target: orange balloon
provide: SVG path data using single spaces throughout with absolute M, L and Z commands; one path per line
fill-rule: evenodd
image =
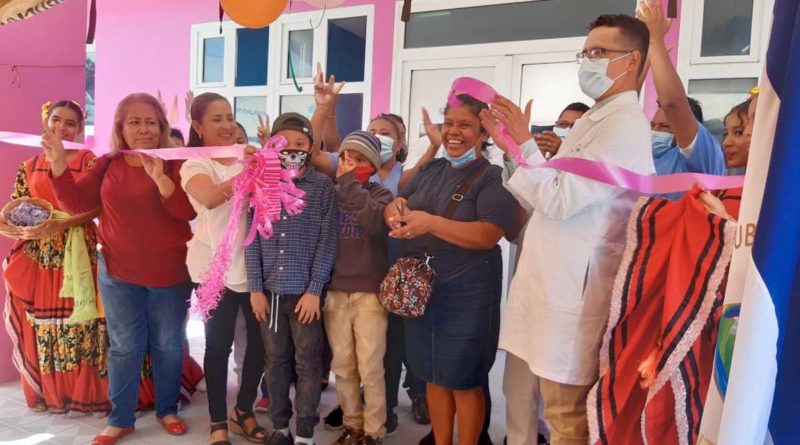
M 279 17 L 286 7 L 288 0 L 221 0 L 222 7 L 226 14 L 235 22 L 243 26 L 250 28 L 262 28 L 268 25 L 274 21 Z

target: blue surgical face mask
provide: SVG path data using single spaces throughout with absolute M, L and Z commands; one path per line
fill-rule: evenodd
M 672 133 L 656 131 L 652 131 L 651 133 L 653 154 L 657 155 L 661 154 L 672 148 L 672 143 L 674 136 Z
M 595 60 L 591 60 L 587 58 L 581 61 L 578 72 L 579 81 L 579 85 L 581 89 L 585 94 L 593 99 L 596 99 L 606 93 L 613 85 L 617 80 L 627 74 L 627 70 L 612 80 L 607 74 L 607 70 L 610 63 L 621 58 L 629 56 L 631 52 L 624 55 L 613 59 L 602 58 Z
M 458 157 L 453 157 L 449 154 L 447 150 L 443 150 L 443 157 L 449 161 L 450 161 L 453 168 L 460 168 L 473 161 L 476 160 L 477 156 L 475 150 L 476 149 L 471 148 L 464 153 Z
M 388 136 L 376 134 L 375 136 L 380 140 L 381 144 L 380 159 L 382 164 L 388 162 L 394 155 L 393 148 L 396 141 Z

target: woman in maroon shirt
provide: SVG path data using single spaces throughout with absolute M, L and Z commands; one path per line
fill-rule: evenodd
M 158 420 L 170 434 L 178 435 L 186 433 L 187 426 L 177 415 L 177 400 L 180 392 L 184 334 L 183 325 L 192 291 L 186 264 L 187 241 L 192 237 L 189 222 L 196 215 L 180 185 L 180 162 L 138 155 L 129 151 L 170 146 L 170 127 L 159 102 L 148 94 L 132 94 L 121 101 L 116 110 L 112 138 L 112 154 L 99 158 L 95 169 L 77 179 L 67 171 L 63 143 L 53 138 L 43 140 L 44 153 L 51 165 L 51 183 L 61 207 L 76 214 L 100 206 L 99 236 L 102 248 L 99 260 L 98 280 L 104 305 L 110 342 L 109 366 L 109 394 L 113 407 L 107 427 L 91 444 L 111 445 L 120 437 L 133 431 L 139 389 L 141 364 L 146 352 L 152 357 Z

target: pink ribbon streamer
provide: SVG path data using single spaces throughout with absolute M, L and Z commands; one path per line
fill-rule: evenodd
M 242 210 L 246 202 L 254 213 L 251 229 L 241 245 L 246 246 L 254 242 L 257 234 L 264 238 L 270 238 L 273 233 L 272 223 L 280 219 L 282 205 L 289 216 L 295 216 L 303 210 L 306 204 L 302 199 L 306 193 L 295 186 L 292 179 L 298 175 L 297 170 L 283 170 L 280 165 L 279 152 L 288 145 L 286 139 L 280 136 L 269 138 L 264 148 L 251 157 L 240 162 L 245 163 L 245 169 L 234 178 L 232 199 L 233 213 L 221 240 L 207 269 L 203 275 L 201 284 L 196 293 L 197 297 L 193 304 L 193 310 L 205 321 L 209 319 L 211 313 L 218 305 L 224 289 L 224 277 L 230 265 L 234 244 L 238 231 Z
M 526 168 L 551 168 L 574 174 L 589 179 L 606 184 L 635 191 L 644 194 L 664 194 L 689 191 L 698 182 L 703 188 L 713 190 L 744 187 L 744 176 L 722 176 L 694 173 L 685 173 L 657 176 L 641 175 L 621 167 L 583 158 L 565 157 L 534 165 L 528 163 L 516 141 L 510 135 L 506 127 L 502 122 L 498 122 L 500 134 L 508 149 L 509 153 L 520 166 Z M 499 94 L 490 86 L 474 78 L 462 77 L 454 80 L 447 102 L 452 106 L 460 106 L 462 102 L 458 99 L 458 95 L 465 94 L 490 105 Z
M 230 146 L 192 147 L 160 148 L 140 150 L 123 150 L 122 153 L 133 155 L 158 157 L 164 160 L 183 160 L 203 158 L 241 158 L 246 145 L 232 145 Z M 42 136 L 30 134 L 14 132 L 0 131 L 0 142 L 40 149 Z M 97 148 L 78 143 L 67 141 L 62 141 L 65 149 L 88 150 L 100 155 L 109 152 L 110 150 L 103 151 Z

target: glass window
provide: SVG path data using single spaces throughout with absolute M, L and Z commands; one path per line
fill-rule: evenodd
M 203 74 L 202 78 L 204 83 L 221 82 L 224 80 L 224 37 L 216 37 L 212 38 L 204 39 L 203 46 L 204 46 L 203 55 Z
M 336 76 L 337 81 L 360 82 L 364 81 L 365 74 L 366 35 L 367 21 L 366 16 L 332 20 L 328 21 L 328 35 L 327 68 L 326 73 L 332 74 Z
M 337 128 L 342 138 L 354 131 L 362 129 L 363 123 L 363 94 L 340 94 L 337 101 L 336 108 L 336 120 Z
M 410 21 L 406 26 L 405 41 L 405 48 L 413 48 L 546 39 L 584 36 L 588 33 L 587 25 L 599 15 L 619 13 L 632 14 L 636 6 L 636 0 L 550 0 L 548 1 L 534 1 L 414 13 Z
M 259 113 L 262 117 L 266 116 L 266 112 L 267 96 L 244 96 L 235 98 L 235 120 L 243 125 L 248 136 L 248 141 L 252 144 L 258 144 L 257 131 L 259 122 L 258 117 Z
M 293 66 L 295 78 L 311 78 L 313 73 L 312 71 L 313 65 L 313 30 L 305 30 L 289 31 L 289 59 L 286 66 L 286 77 L 291 79 L 291 69 Z
M 738 56 L 750 54 L 750 49 L 753 7 L 754 0 L 704 0 L 703 26 L 702 33 L 701 56 L 705 57 L 716 56 Z
M 337 129 L 342 137 L 356 130 L 362 129 L 363 121 L 363 95 L 359 93 L 352 94 L 340 94 L 337 101 L 336 110 L 336 117 Z M 315 109 L 315 103 L 313 95 L 292 95 L 288 96 L 282 96 L 280 102 L 280 113 L 295 112 L 299 113 L 310 119 Z
M 713 134 L 721 140 L 724 129 L 723 119 L 734 106 L 748 98 L 750 89 L 757 85 L 758 80 L 754 78 L 739 78 L 735 79 L 713 79 L 689 80 L 688 94 L 700 102 L 702 106 L 706 125 Z
M 236 75 L 236 86 L 262 86 L 267 84 L 268 51 L 269 45 L 269 27 L 258 29 L 251 29 L 245 28 L 237 29 Z
M 280 114 L 291 112 L 299 113 L 310 119 L 315 109 L 315 103 L 313 95 L 292 95 L 288 96 L 282 96 L 280 102 Z M 344 95 L 340 95 L 340 97 Z
M 86 74 L 85 97 L 86 126 L 94 126 L 95 104 L 95 62 L 96 54 L 93 50 L 86 53 Z

